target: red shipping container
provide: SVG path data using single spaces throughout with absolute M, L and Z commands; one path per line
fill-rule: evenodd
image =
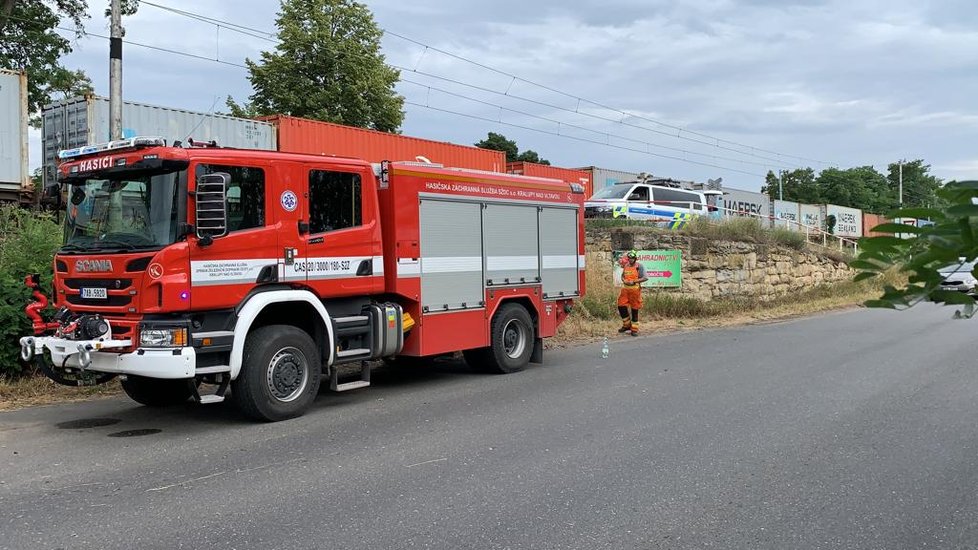
M 593 191 L 590 173 L 585 171 L 558 167 L 522 161 L 517 162 L 511 162 L 506 164 L 506 172 L 512 174 L 556 179 L 571 183 L 579 183 L 583 185 L 585 189 L 585 197 L 590 197 Z
M 394 161 L 416 161 L 418 157 L 423 157 L 429 161 L 446 166 L 500 172 L 505 168 L 505 154 L 501 152 L 377 131 L 282 115 L 274 115 L 260 119 L 275 125 L 277 132 L 278 150 L 284 152 L 318 154 L 364 159 L 369 162 Z
M 875 214 L 863 213 L 863 236 L 879 236 L 890 235 L 888 234 L 872 232 L 872 229 L 878 225 L 886 223 L 890 223 L 891 220 L 886 219 L 884 216 Z

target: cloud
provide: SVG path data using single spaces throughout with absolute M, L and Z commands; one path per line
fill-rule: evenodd
M 936 166 L 933 168 L 947 174 L 947 180 L 978 180 L 978 157 L 958 160 L 942 166 Z
M 794 157 L 824 160 L 834 165 L 885 165 L 897 158 L 925 158 L 940 177 L 959 176 L 978 136 L 973 100 L 978 90 L 978 16 L 971 0 L 931 3 L 900 0 L 644 0 L 497 2 L 414 0 L 380 0 L 367 2 L 382 28 L 501 71 L 496 72 L 388 34 L 382 42 L 389 62 L 409 69 L 402 76 L 422 85 L 403 83 L 397 88 L 413 102 L 490 119 L 495 123 L 409 106 L 404 133 L 464 143 L 478 141 L 489 131 L 500 131 L 558 164 L 642 170 L 689 180 L 720 176 L 743 187 L 759 188 L 760 178 L 549 134 L 583 135 L 600 142 L 605 134 L 691 152 L 668 155 L 694 159 L 721 156 L 762 163 L 814 164 Z M 125 94 L 128 99 L 196 110 L 221 109 L 226 95 L 245 100 L 250 92 L 245 69 L 133 46 L 125 47 Z M 128 40 L 240 64 L 273 44 L 143 5 L 138 14 L 125 20 Z M 222 3 L 157 0 L 166 5 L 272 33 L 277 3 L 256 0 Z M 87 70 L 100 93 L 107 91 L 107 42 L 93 38 L 80 41 L 66 63 Z M 694 134 L 673 132 L 692 139 L 676 138 L 653 120 L 745 145 L 709 146 Z M 415 69 L 510 95 L 482 91 L 411 72 Z M 718 160 L 712 163 L 763 175 L 766 167 Z M 93 1 L 91 31 L 104 29 L 103 7 Z M 511 112 L 508 108 L 562 122 L 564 126 Z M 429 90 L 435 86 L 478 101 Z M 615 109 L 604 109 L 576 98 L 590 99 Z M 571 130 L 571 124 L 593 129 L 590 133 Z M 666 149 L 650 146 L 639 149 L 666 154 Z M 618 109 L 636 115 L 619 120 Z

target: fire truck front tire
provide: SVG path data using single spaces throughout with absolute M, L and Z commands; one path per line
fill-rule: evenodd
M 251 418 L 264 421 L 278 421 L 296 417 L 305 413 L 317 396 L 321 379 L 322 365 L 321 356 L 313 340 L 304 330 L 288 325 L 270 325 L 255 329 L 246 338 L 241 371 L 232 384 L 232 397 L 241 412 Z
M 501 374 L 513 373 L 524 369 L 528 364 L 533 351 L 534 339 L 534 326 L 531 316 L 522 305 L 512 303 L 501 306 L 493 318 L 491 326 L 491 339 L 489 348 L 463 351 L 466 362 L 479 371 Z
M 122 388 L 129 397 L 140 404 L 151 407 L 163 407 L 180 404 L 187 401 L 192 396 L 192 389 L 190 385 L 190 380 L 166 379 L 156 379 L 133 375 L 128 375 L 121 383 Z

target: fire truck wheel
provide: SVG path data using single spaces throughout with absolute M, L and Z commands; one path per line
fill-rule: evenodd
M 188 380 L 156 379 L 132 375 L 128 375 L 120 384 L 129 397 L 140 404 L 151 407 L 164 407 L 179 404 L 187 401 L 192 396 L 192 389 Z
M 286 325 L 271 325 L 256 329 L 248 335 L 244 348 L 242 368 L 236 380 L 232 381 L 232 395 L 239 409 L 247 416 L 258 420 L 275 421 L 301 416 L 309 408 L 317 395 L 320 386 L 322 366 L 318 349 L 310 336 L 299 328 Z
M 533 349 L 534 336 L 533 321 L 526 309 L 518 304 L 504 304 L 497 312 L 493 318 L 491 326 L 491 347 L 463 352 L 467 362 L 475 368 L 487 372 L 503 374 L 520 371 L 528 365 Z

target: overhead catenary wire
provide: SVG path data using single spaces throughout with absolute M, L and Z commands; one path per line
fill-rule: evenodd
M 532 127 L 490 118 L 427 105 L 405 99 L 406 104 L 445 113 L 473 119 L 535 132 L 622 150 L 641 153 L 682 162 L 729 171 L 756 177 L 764 178 L 766 175 L 720 165 L 656 153 L 652 153 L 648 151 L 585 138 L 552 132 Z
M 140 5 L 145 5 L 153 7 L 179 15 L 224 28 L 249 36 L 277 44 L 278 42 L 275 34 L 263 30 L 250 27 L 192 12 L 159 4 L 145 0 L 140 0 Z
M 538 104 L 543 106 L 611 122 L 615 122 L 626 126 L 708 146 L 723 149 L 738 154 L 771 161 L 782 167 L 796 167 L 798 164 L 784 164 L 785 159 L 794 159 L 826 165 L 833 165 L 833 163 L 801 156 L 761 148 L 695 131 L 623 110 L 523 78 L 519 76 L 447 51 L 415 39 L 385 29 L 383 33 L 425 48 L 413 69 L 391 64 L 392 67 L 484 91 Z M 505 91 L 502 92 L 427 73 L 417 69 L 428 50 L 448 56 L 509 78 L 509 83 Z M 279 43 L 274 34 L 263 30 L 143 0 L 143 4 L 226 28 L 273 43 Z M 570 109 L 514 95 L 508 92 L 517 81 L 575 100 L 578 104 L 576 109 Z M 582 102 L 620 115 L 620 119 L 607 118 L 579 110 Z M 675 131 L 675 133 L 626 122 L 628 118 L 643 120 Z M 774 159 L 758 153 L 765 153 L 775 155 L 784 159 Z M 749 149 L 748 151 L 722 145 L 723 143 Z
M 604 142 L 503 121 L 501 118 L 494 119 L 406 100 L 405 104 L 453 115 L 527 130 L 552 136 L 624 150 L 701 166 L 710 167 L 762 178 L 764 174 L 757 173 L 712 163 L 653 152 L 649 150 L 623 146 L 611 143 L 612 138 L 653 147 L 706 157 L 718 160 L 763 166 L 770 166 L 765 164 L 673 148 L 588 128 L 494 104 L 453 92 L 432 87 L 426 84 L 407 81 L 412 84 L 421 86 L 472 101 L 495 107 L 510 112 L 543 120 L 563 126 L 606 136 Z M 130 45 L 203 61 L 208 61 L 238 68 L 247 69 L 246 65 L 178 50 L 123 39 L 123 42 Z M 81 36 L 99 38 L 109 40 L 109 36 L 80 29 L 57 26 L 57 30 L 74 33 Z M 10 18 L 24 21 L 29 20 L 12 17 Z
M 440 88 L 402 78 L 401 81 L 410 84 L 488 106 L 525 116 L 556 124 L 558 128 L 565 127 L 592 133 L 603 136 L 609 140 L 613 138 L 634 143 L 680 153 L 707 157 L 719 161 L 726 161 L 770 168 L 771 164 L 739 159 L 680 149 L 628 137 L 615 135 L 605 131 L 597 130 L 534 114 L 507 107 Z M 557 135 L 566 136 L 558 131 Z
M 418 71 L 414 71 L 392 64 L 392 67 L 461 86 L 510 98 L 545 107 L 630 127 L 671 136 L 669 133 L 647 128 L 585 112 L 577 111 L 533 99 L 516 96 L 449 78 Z M 763 156 L 753 155 L 757 158 L 769 161 L 765 163 L 715 155 L 710 153 L 705 153 L 663 145 L 653 142 L 641 141 L 652 146 L 683 153 L 697 155 L 766 167 L 792 168 L 796 165 L 786 164 L 780 159 L 775 159 Z M 414 82 L 402 77 L 401 81 L 423 86 L 427 85 Z M 736 149 L 720 146 L 717 148 L 740 153 Z M 586 129 L 591 132 L 606 133 L 595 130 Z M 573 126 L 569 122 L 564 125 Z
M 592 100 L 523 78 L 519 76 L 441 49 L 389 30 L 384 30 L 385 34 L 404 40 L 425 48 L 510 78 L 510 88 L 514 82 L 519 81 L 550 92 L 620 114 L 624 117 L 631 117 L 646 121 L 675 130 L 679 133 L 675 137 L 686 139 L 681 133 L 685 133 L 708 139 L 716 143 L 726 143 L 743 147 L 753 150 L 785 157 L 826 165 L 831 165 L 832 163 L 811 158 L 773 151 L 691 130 L 644 116 L 632 113 Z
M 724 170 L 762 178 L 766 176 L 761 174 L 721 165 L 703 162 L 691 159 L 656 153 L 646 150 L 617 145 L 607 142 L 583 138 L 516 124 L 471 114 L 405 100 L 406 104 L 454 115 L 532 131 L 540 133 L 573 140 L 600 145 L 626 151 L 631 151 L 692 164 Z M 248 68 L 243 65 L 180 51 L 134 42 L 124 39 L 124 43 L 167 53 L 184 56 L 200 60 L 219 63 L 241 68 Z M 85 31 L 82 35 L 108 39 L 107 36 Z M 528 114 L 502 107 L 503 110 L 513 111 L 519 114 Z M 75 32 L 71 29 L 58 27 L 59 30 Z M 617 137 L 603 132 L 608 138 Z M 582 128 L 587 131 L 602 133 L 598 131 Z M 630 141 L 638 141 L 627 138 L 618 138 Z

